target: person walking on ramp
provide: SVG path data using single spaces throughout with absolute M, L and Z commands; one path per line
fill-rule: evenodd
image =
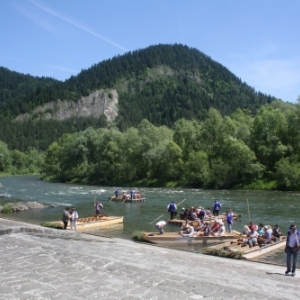
M 296 271 L 298 254 L 300 246 L 300 231 L 298 230 L 297 229 L 296 225 L 292 224 L 291 226 L 290 224 L 289 230 L 287 234 L 286 244 L 285 251 L 286 255 L 287 269 L 284 275 L 288 275 L 291 271 L 292 272 L 291 276 L 295 277 Z

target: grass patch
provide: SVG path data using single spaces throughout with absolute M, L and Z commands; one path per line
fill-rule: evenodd
M 241 252 L 237 251 L 230 251 L 222 249 L 220 249 L 204 248 L 202 253 L 208 255 L 221 257 L 235 259 L 243 259 L 242 254 Z
M 42 225 L 41 226 L 55 229 L 59 229 L 59 230 L 63 229 L 63 226 L 61 224 L 57 223 L 48 222 L 44 222 L 40 224 Z
M 5 204 L 2 210 L 2 213 L 12 213 L 13 211 L 13 207 L 9 204 Z
M 137 241 L 142 241 L 143 233 L 144 232 L 139 231 L 135 231 L 136 232 L 133 232 L 131 237 L 133 237 L 131 238 Z

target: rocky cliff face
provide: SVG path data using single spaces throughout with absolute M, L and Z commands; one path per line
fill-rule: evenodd
M 116 90 L 98 90 L 85 97 L 83 97 L 76 102 L 68 100 L 59 100 L 45 104 L 46 105 L 39 106 L 31 113 L 20 115 L 16 118 L 16 121 L 20 121 L 32 118 L 37 119 L 45 119 L 43 120 L 51 119 L 64 120 L 73 117 L 93 117 L 98 118 L 104 114 L 106 117 L 108 122 L 113 121 L 118 115 L 118 94 Z

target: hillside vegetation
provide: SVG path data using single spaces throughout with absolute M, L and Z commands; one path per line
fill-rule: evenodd
M 60 121 L 49 118 L 45 120 L 42 115 L 33 115 L 31 119 L 16 122 L 12 120 L 24 113 L 32 113 L 35 108 L 57 100 L 78 102 L 82 97 L 86 97 L 98 90 L 116 91 L 119 101 L 117 106 L 118 114 L 113 123 L 121 130 L 137 126 L 143 119 L 147 119 L 155 126 L 165 125 L 171 127 L 181 118 L 202 121 L 207 117 L 209 108 L 216 108 L 222 116 L 231 115 L 237 108 L 246 109 L 255 114 L 263 104 L 271 103 L 275 98 L 256 91 L 238 78 L 227 69 L 206 55 L 195 49 L 178 44 L 173 45 L 158 45 L 135 51 L 98 63 L 63 82 L 48 78 L 40 78 L 19 74 L 0 67 L 0 120 L 3 125 L 0 129 L 0 140 L 4 141 L 10 149 L 16 149 L 24 151 L 32 147 L 44 150 L 64 133 L 71 133 L 78 132 L 91 126 L 99 128 L 107 126 L 106 116 L 100 117 L 91 116 L 83 117 L 74 116 Z

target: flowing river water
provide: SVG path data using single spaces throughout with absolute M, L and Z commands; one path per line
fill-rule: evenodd
M 219 200 L 222 204 L 221 212 L 231 209 L 242 216 L 234 222 L 233 229 L 243 231 L 243 225 L 247 225 L 250 219 L 257 223 L 273 226 L 277 223 L 285 234 L 290 224 L 294 223 L 300 226 L 299 203 L 300 192 L 295 192 L 223 190 L 209 190 L 178 188 L 137 188 L 147 200 L 141 203 L 126 203 L 109 201 L 116 187 L 94 186 L 74 184 L 51 183 L 40 180 L 38 176 L 15 176 L 0 178 L 1 185 L 0 192 L 5 197 L 0 199 L 0 205 L 10 202 L 33 201 L 53 206 L 50 208 L 33 210 L 8 214 L 0 214 L 1 217 L 37 224 L 47 221 L 61 220 L 62 212 L 65 206 L 76 207 L 79 217 L 88 217 L 94 213 L 94 200 L 101 201 L 104 206 L 104 213 L 114 216 L 124 216 L 124 224 L 110 229 L 101 229 L 101 235 L 130 239 L 133 231 L 156 231 L 154 220 L 163 215 L 159 220 L 167 220 L 169 216 L 166 207 L 172 199 L 176 203 L 183 202 L 178 208 L 178 212 L 184 207 L 199 206 L 212 207 L 214 200 Z M 280 264 L 284 264 L 285 256 L 282 249 L 260 257 L 258 261 Z M 178 249 L 197 252 L 201 251 L 201 247 L 197 245 L 183 245 L 175 247 Z M 178 227 L 167 225 L 165 231 L 179 231 Z M 124 187 L 117 187 L 121 190 L 129 190 Z

